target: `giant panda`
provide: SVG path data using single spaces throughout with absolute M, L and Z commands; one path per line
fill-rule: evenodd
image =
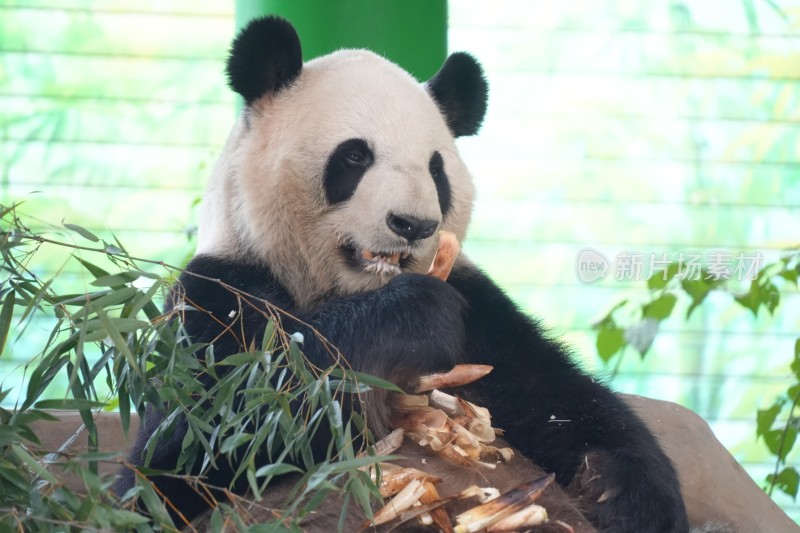
M 473 182 L 453 139 L 477 133 L 487 110 L 487 86 L 480 64 L 467 53 L 450 54 L 435 77 L 421 84 L 394 63 L 366 50 L 342 50 L 303 64 L 299 38 L 289 21 L 269 16 L 252 21 L 234 39 L 226 67 L 230 86 L 246 104 L 212 173 L 204 199 L 197 253 L 179 279 L 182 296 L 207 312 L 186 314 L 185 327 L 194 342 L 213 343 L 217 357 L 240 352 L 261 338 L 267 321 L 263 314 L 244 310 L 216 279 L 281 308 L 299 320 L 285 326 L 303 333 L 305 356 L 323 368 L 331 363 L 329 350 L 310 332 L 312 327 L 339 349 L 354 369 L 406 386 L 422 375 L 447 370 L 457 363 L 489 363 L 495 370 L 460 394 L 487 407 L 511 444 L 546 471 L 554 472 L 558 483 L 581 501 L 581 510 L 599 531 L 620 533 L 687 532 L 689 528 L 676 472 L 652 434 L 619 397 L 579 368 L 566 347 L 546 336 L 538 322 L 521 311 L 488 276 L 461 254 L 447 282 L 424 274 L 436 252 L 439 230 L 452 231 L 462 241 L 468 229 L 474 194 Z M 208 502 L 179 479 L 163 476 L 152 479 L 160 490 L 189 520 L 208 507 Z M 157 444 L 151 468 L 174 468 L 186 425 Z M 129 460 L 142 465 L 144 447 L 162 418 L 153 410 L 147 417 Z M 387 409 L 373 398 L 365 414 L 377 436 L 386 431 Z M 124 469 L 114 490 L 120 495 L 133 486 L 133 472 Z M 230 468 L 210 474 L 212 485 L 229 485 Z

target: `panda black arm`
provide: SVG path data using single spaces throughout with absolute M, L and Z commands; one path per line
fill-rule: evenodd
M 688 524 L 675 470 L 655 439 L 641 421 L 619 397 L 580 370 L 560 344 L 544 336 L 540 326 L 519 310 L 513 303 L 487 276 L 471 266 L 454 269 L 449 281 L 470 304 L 465 319 L 467 336 L 465 357 L 471 362 L 494 365 L 494 371 L 471 387 L 468 393 L 488 407 L 497 426 L 506 430 L 506 439 L 541 466 L 556 473 L 559 482 L 573 491 L 590 520 L 603 531 L 626 532 L 687 532 Z
M 347 358 L 350 365 L 357 370 L 389 379 L 401 385 L 410 384 L 421 374 L 449 369 L 461 359 L 465 336 L 463 324 L 464 300 L 453 288 L 435 278 L 418 274 L 401 274 L 379 289 L 338 299 L 330 300 L 304 318 Z M 307 350 L 314 352 L 318 347 L 308 345 Z
M 463 351 L 464 330 L 462 320 L 465 304 L 460 294 L 447 284 L 429 276 L 402 273 L 380 289 L 329 300 L 309 311 L 300 310 L 266 267 L 244 261 L 198 255 L 187 267 L 188 273 L 180 276 L 186 302 L 199 310 L 185 313 L 186 328 L 193 342 L 215 343 L 215 353 L 222 357 L 241 351 L 254 340 L 260 341 L 268 320 L 264 301 L 290 314 L 282 318 L 284 328 L 288 333 L 299 332 L 305 337 L 304 352 L 313 363 L 326 367 L 334 362 L 328 347 L 315 336 L 317 332 L 343 354 L 350 366 L 356 370 L 391 379 L 400 384 L 415 379 L 418 374 L 448 369 L 457 363 Z M 216 280 L 251 296 L 238 296 Z

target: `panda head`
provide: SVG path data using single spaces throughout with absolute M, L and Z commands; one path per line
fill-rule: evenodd
M 480 66 L 469 54 L 452 54 L 432 79 L 420 85 L 410 74 L 380 56 L 364 50 L 342 50 L 303 64 L 299 40 L 293 27 L 283 19 L 268 17 L 252 21 L 234 40 L 227 65 L 230 87 L 244 98 L 245 107 L 212 174 L 202 210 L 197 253 L 245 256 L 265 263 L 302 307 L 309 307 L 329 298 L 378 288 L 403 271 L 426 272 L 436 251 L 439 230 L 450 230 L 463 240 L 472 210 L 473 182 L 454 145 L 454 137 L 476 134 L 486 111 L 487 86 Z

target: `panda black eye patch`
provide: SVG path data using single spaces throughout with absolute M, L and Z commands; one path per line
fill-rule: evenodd
M 326 166 L 324 176 L 324 186 L 327 199 L 329 203 L 334 204 L 348 200 L 354 193 L 361 179 L 367 170 L 374 163 L 374 155 L 364 139 L 350 139 L 339 144 L 329 157 Z
M 452 195 L 448 177 L 445 171 L 443 159 L 439 152 L 435 151 L 431 157 L 429 164 L 429 171 L 434 181 L 436 188 L 441 212 L 443 217 L 447 214 L 451 207 Z

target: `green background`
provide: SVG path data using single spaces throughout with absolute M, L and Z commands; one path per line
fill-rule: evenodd
M 342 48 L 368 48 L 401 65 L 419 79 L 428 79 L 439 69 L 447 53 L 447 2 L 443 0 L 349 0 L 345 1 L 315 0 L 292 1 L 286 0 L 237 0 L 235 6 L 236 27 L 241 27 L 250 19 L 267 14 L 279 15 L 293 22 L 301 41 L 304 60 L 309 60 Z

